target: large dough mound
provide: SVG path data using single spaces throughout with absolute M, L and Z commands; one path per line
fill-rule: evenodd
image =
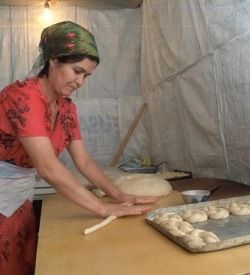
M 121 176 L 123 177 L 117 179 L 113 181 L 114 185 L 116 186 L 122 191 L 126 193 L 136 195 L 143 196 L 160 197 L 168 195 L 172 190 L 172 188 L 169 182 L 154 174 L 130 174 L 132 175 Z
M 163 179 L 159 176 L 155 174 L 129 174 L 125 173 L 127 174 L 114 178 L 112 181 L 115 186 L 122 191 L 129 194 L 141 196 L 158 197 L 162 197 L 167 195 L 171 193 L 172 192 L 172 188 L 169 182 Z M 102 196 L 100 190 L 94 192 L 98 197 Z

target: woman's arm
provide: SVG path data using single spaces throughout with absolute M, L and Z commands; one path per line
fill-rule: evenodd
M 100 200 L 83 186 L 61 162 L 56 157 L 49 138 L 45 137 L 28 137 L 26 138 L 20 138 L 20 140 L 31 159 L 33 164 L 36 168 L 40 176 L 45 180 L 60 193 L 67 198 L 76 204 L 84 208 L 101 216 L 106 217 L 113 214 L 117 217 L 127 215 L 139 215 L 146 211 L 151 210 L 150 206 L 129 206 L 118 204 L 109 204 L 105 203 Z
M 100 189 L 104 192 L 109 196 L 113 198 L 118 199 L 122 194 L 122 192 L 116 188 L 106 176 L 100 169 L 92 159 L 87 152 L 81 140 L 73 140 L 67 148 L 73 160 L 76 167 L 79 171 L 81 173 L 92 183 L 93 183 L 96 188 Z
M 155 198 L 145 197 L 129 195 L 124 193 L 118 189 L 113 184 L 100 169 L 96 164 L 90 157 L 87 152 L 81 140 L 75 140 L 68 146 L 68 150 L 73 160 L 75 165 L 80 172 L 92 183 L 99 189 L 101 189 L 104 193 L 120 202 L 128 202 L 132 204 L 148 203 L 152 203 L 157 201 L 159 199 Z

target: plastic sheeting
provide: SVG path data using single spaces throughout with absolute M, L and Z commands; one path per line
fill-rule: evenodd
M 96 162 L 100 166 L 104 168 L 110 165 L 113 158 L 118 149 L 123 138 L 126 134 L 133 120 L 141 106 L 141 98 L 137 96 L 130 96 L 126 97 L 120 97 L 118 100 L 114 99 L 74 99 L 75 105 L 76 103 L 80 126 L 85 145 L 90 155 Z M 123 162 L 123 161 L 132 157 L 139 157 L 141 147 L 147 140 L 147 134 L 141 119 L 141 121 L 139 121 L 130 138 L 117 164 Z M 60 158 L 68 167 L 73 167 L 73 163 L 67 151 L 65 151 Z
M 54 19 L 53 23 L 65 20 L 71 20 L 85 26 L 93 32 L 100 50 L 101 62 L 94 74 L 88 79 L 83 88 L 76 91 L 73 97 L 77 105 L 85 144 L 91 156 L 102 166 L 108 166 L 111 161 L 142 103 L 147 101 L 147 108 L 129 141 L 119 161 L 139 156 L 140 147 L 145 143 L 150 146 L 154 164 L 166 161 L 170 168 L 191 171 L 195 177 L 212 177 L 225 178 L 249 184 L 250 180 L 250 114 L 249 71 L 250 37 L 249 29 L 250 23 L 250 0 L 144 0 L 140 9 L 103 10 L 89 9 L 67 5 L 54 6 L 52 10 Z M 1 66 L 0 83 L 1 88 L 15 80 L 24 78 L 38 53 L 37 47 L 42 29 L 48 25 L 43 22 L 40 15 L 43 4 L 32 7 L 0 7 L 0 62 Z M 61 157 L 68 166 L 72 165 L 66 153 Z
M 174 0 L 144 0 L 142 10 L 143 17 L 141 75 L 142 91 L 144 99 L 149 104 L 146 123 L 153 149 L 155 162 L 166 161 L 170 168 L 192 171 L 195 177 L 204 176 L 224 178 L 250 184 L 250 88 L 249 84 L 250 74 L 249 62 L 250 48 L 250 2 L 246 0 L 233 1 L 229 0 L 212 1 L 206 0 Z

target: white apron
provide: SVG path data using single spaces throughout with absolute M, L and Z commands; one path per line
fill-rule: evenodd
M 0 161 L 0 213 L 7 217 L 10 217 L 26 200 L 33 201 L 35 184 L 36 182 L 35 176 L 36 172 L 36 168 L 27 168 L 19 167 L 3 161 Z

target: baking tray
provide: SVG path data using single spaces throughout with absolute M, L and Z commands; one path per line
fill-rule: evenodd
M 179 173 L 178 172 L 182 173 L 186 173 L 186 175 L 181 176 L 177 176 L 172 178 L 167 179 L 166 177 L 167 182 L 168 181 L 174 181 L 183 179 L 192 178 L 192 172 L 186 171 L 177 170 L 173 170 L 173 172 Z
M 125 172 L 132 173 L 139 173 L 146 174 L 155 173 L 156 171 L 156 167 L 152 166 L 148 167 L 143 167 L 144 166 L 140 167 L 135 167 L 123 168 L 119 168 Z
M 165 180 L 170 181 L 174 181 L 183 179 L 192 178 L 192 172 L 183 171 L 179 170 L 170 170 L 172 171 L 160 172 L 156 172 L 156 175 L 158 175 L 164 179 Z
M 192 226 L 196 229 L 201 229 L 215 233 L 219 237 L 221 241 L 217 243 L 208 244 L 199 249 L 193 249 L 188 246 L 180 237 L 176 237 L 166 230 L 160 227 L 155 223 L 153 221 L 154 216 L 158 214 L 164 213 L 171 214 L 177 214 L 185 210 L 201 210 L 207 206 L 222 207 L 232 202 L 246 203 L 250 201 L 250 195 L 244 196 L 205 202 L 193 204 L 189 204 L 172 207 L 160 208 L 152 211 L 147 214 L 146 218 L 146 222 L 159 231 L 190 252 L 208 252 L 225 249 L 250 243 L 250 215 L 241 216 L 229 215 L 228 219 L 216 220 L 208 219 L 207 221 L 198 223 L 192 223 Z

